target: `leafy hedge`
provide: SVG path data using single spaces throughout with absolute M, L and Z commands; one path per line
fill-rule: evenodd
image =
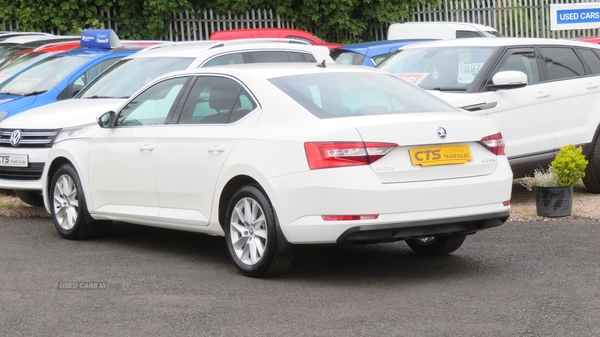
M 411 12 L 412 5 L 418 3 L 429 3 L 434 6 L 440 6 L 441 0 L 402 0 L 396 1 L 380 0 L 280 0 L 276 2 L 263 0 L 19 0 L 0 0 L 0 19 L 8 20 L 16 18 L 22 31 L 42 31 L 78 35 L 83 28 L 103 28 L 104 20 L 99 11 L 117 13 L 113 18 L 118 24 L 119 37 L 131 39 L 159 39 L 165 36 L 173 13 L 188 10 L 203 11 L 210 8 L 218 14 L 224 14 L 230 11 L 234 14 L 242 14 L 249 10 L 259 8 L 273 8 L 280 17 L 293 20 L 297 28 L 309 30 L 329 41 L 336 41 L 344 43 L 357 42 L 369 38 L 369 27 L 406 20 Z M 353 41 L 349 41 L 348 36 L 353 36 Z

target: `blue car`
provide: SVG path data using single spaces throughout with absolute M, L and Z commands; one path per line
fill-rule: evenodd
M 398 40 L 388 40 L 368 42 L 341 46 L 333 49 L 330 56 L 339 64 L 360 65 L 374 67 L 384 59 L 405 45 L 429 41 L 433 41 L 436 39 L 402 39 Z
M 57 101 L 71 98 L 103 71 L 122 58 L 132 54 L 144 48 L 144 46 L 132 45 L 122 46 L 113 30 L 85 30 L 81 38 L 81 47 L 66 52 L 58 53 L 43 60 L 16 74 L 0 84 L 0 121 L 17 113 Z

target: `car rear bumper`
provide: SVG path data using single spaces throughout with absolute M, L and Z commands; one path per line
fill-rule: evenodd
M 414 238 L 432 236 L 438 236 L 462 234 L 472 234 L 481 230 L 502 225 L 509 217 L 509 211 L 502 211 L 497 213 L 482 215 L 452 218 L 452 219 L 418 221 L 407 224 L 401 223 L 370 226 L 359 226 L 353 227 L 345 231 L 337 240 L 338 243 L 384 242 L 403 240 Z
M 368 167 L 353 167 L 331 170 L 315 170 L 274 178 L 269 180 L 273 193 L 270 197 L 276 211 L 283 237 L 291 244 L 310 244 L 373 240 L 400 240 L 413 237 L 467 233 L 500 225 L 508 218 L 510 206 L 503 203 L 510 201 L 512 189 L 512 172 L 505 157 L 501 157 L 501 161 L 492 174 L 462 178 L 386 184 L 379 181 Z M 368 217 L 348 220 L 325 220 L 323 216 L 342 216 L 363 215 Z

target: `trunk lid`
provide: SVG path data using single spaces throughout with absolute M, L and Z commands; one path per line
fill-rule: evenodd
M 482 138 L 499 133 L 493 121 L 464 113 L 410 113 L 412 114 L 366 116 L 332 119 L 328 121 L 355 127 L 365 142 L 383 142 L 394 143 L 399 146 L 370 165 L 373 171 L 382 183 L 398 183 L 480 176 L 491 174 L 495 170 L 497 163 L 497 156 L 481 143 Z

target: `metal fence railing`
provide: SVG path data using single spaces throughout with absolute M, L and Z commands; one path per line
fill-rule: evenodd
M 417 4 L 406 21 L 445 21 L 478 23 L 494 27 L 503 35 L 509 37 L 526 37 L 569 38 L 600 36 L 600 29 L 550 31 L 550 5 L 561 3 L 576 3 L 595 2 L 591 0 L 443 0 L 442 7 L 433 7 L 429 4 Z M 233 15 L 229 12 L 225 14 L 217 14 L 211 10 L 199 11 L 187 11 L 180 13 L 173 13 L 168 29 L 164 39 L 175 41 L 200 40 L 208 39 L 211 33 L 218 30 L 248 28 L 295 28 L 294 23 L 275 14 L 273 10 L 267 9 L 252 10 L 240 15 Z M 114 10 L 99 12 L 104 19 L 104 28 L 111 28 L 118 32 L 117 13 Z M 372 40 L 384 40 L 387 36 L 387 23 L 368 28 L 369 35 Z M 7 30 L 14 30 L 18 28 L 18 21 L 14 19 L 1 22 Z
M 220 30 L 251 28 L 294 28 L 294 23 L 290 20 L 283 20 L 271 10 L 252 10 L 240 15 L 233 15 L 229 12 L 223 15 L 216 14 L 211 10 L 207 10 L 202 12 L 188 11 L 181 13 L 173 13 L 173 18 L 170 24 L 166 39 L 174 41 L 197 40 L 207 40 L 212 32 Z
M 550 31 L 550 4 L 595 2 L 586 0 L 462 0 L 443 0 L 443 6 L 439 8 L 433 8 L 427 5 L 417 5 L 414 10 L 411 21 L 445 21 L 478 23 L 494 27 L 503 35 L 509 37 L 571 38 L 596 36 L 600 33 L 599 29 L 572 30 Z

